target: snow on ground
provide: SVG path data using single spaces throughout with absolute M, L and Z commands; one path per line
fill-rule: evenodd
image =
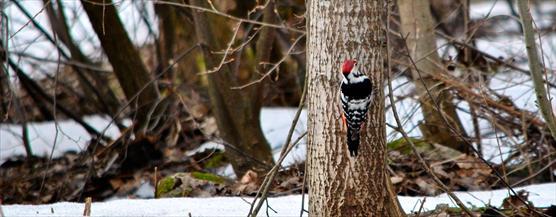
M 261 113 L 261 126 L 266 138 L 270 144 L 274 155 L 274 159 L 278 160 L 282 146 L 286 142 L 287 136 L 293 120 L 297 111 L 297 108 L 264 108 Z M 304 161 L 306 153 L 306 138 L 303 138 L 292 150 L 284 160 L 284 165 L 290 165 L 296 162 Z M 302 134 L 307 130 L 307 114 L 305 110 L 303 110 L 294 131 L 291 142 L 293 142 Z
M 85 149 L 91 138 L 87 131 L 77 123 L 71 120 L 66 120 L 62 121 L 58 121 L 58 134 L 56 135 L 56 122 L 44 122 L 28 123 L 29 137 L 34 155 L 39 156 L 49 156 L 54 146 L 53 157 L 61 156 L 64 152 L 69 151 L 79 152 Z M 22 140 L 22 130 L 20 125 L 8 124 L 0 124 L 0 164 L 7 160 L 9 157 L 21 155 L 25 155 L 25 151 Z M 110 123 L 110 118 L 101 116 L 86 116 L 83 120 L 100 132 Z M 117 138 L 120 134 L 118 129 L 113 123 L 106 131 L 105 135 L 111 138 Z M 129 125 L 131 121 L 124 121 L 124 125 Z M 55 148 L 53 142 L 56 141 Z
M 29 123 L 29 134 L 34 154 L 38 156 L 48 156 L 54 146 L 54 157 L 60 156 L 67 151 L 74 151 L 78 152 L 85 149 L 87 144 L 91 137 L 80 125 L 73 121 L 69 120 L 58 121 L 58 135 L 56 138 L 56 128 L 54 122 L 49 122 Z M 272 148 L 275 159 L 278 159 L 282 146 L 285 141 L 297 108 L 263 108 L 261 112 L 261 126 L 264 133 Z M 22 144 L 21 130 L 21 126 L 10 124 L 0 124 L 0 164 L 7 160 L 10 156 L 25 155 L 25 150 Z M 299 143 L 290 153 L 284 161 L 284 165 L 290 165 L 294 163 L 305 159 L 305 155 L 306 139 L 304 138 Z M 110 123 L 110 118 L 99 116 L 91 116 L 83 118 L 86 122 L 98 130 L 101 131 Z M 302 134 L 306 131 L 307 124 L 307 116 L 306 111 L 303 111 L 296 126 L 292 139 L 292 143 Z M 119 136 L 119 130 L 112 123 L 106 132 L 106 135 L 112 138 Z M 208 142 L 198 149 L 190 152 L 201 151 L 207 148 L 224 148 L 216 142 Z M 56 146 L 53 145 L 56 139 Z M 130 124 L 129 119 L 126 124 Z
M 91 205 L 91 216 L 186 216 L 190 214 L 194 216 L 246 216 L 250 207 L 247 202 L 252 202 L 252 198 L 230 197 L 214 197 L 210 198 L 176 198 L 154 199 L 123 199 L 104 202 L 96 202 Z M 40 205 L 8 205 L 2 206 L 5 216 L 78 216 L 83 214 L 84 204 L 78 203 L 60 202 L 60 203 Z M 483 207 L 488 204 L 498 207 L 502 204 L 503 199 L 509 195 L 507 190 L 497 190 L 493 191 L 467 192 L 454 192 L 467 206 Z M 268 210 L 269 216 L 300 216 L 302 195 L 291 195 L 282 197 L 269 198 L 268 204 L 275 212 Z M 556 204 L 556 183 L 534 185 L 515 189 L 516 191 L 524 189 L 530 192 L 529 200 L 537 207 L 545 207 Z M 423 200 L 423 197 L 412 197 L 400 196 L 399 200 L 404 211 L 408 213 L 417 210 Z M 425 211 L 434 209 L 437 204 L 445 203 L 453 207 L 457 206 L 445 195 L 445 194 L 434 197 L 427 197 L 423 207 Z M 258 216 L 266 216 L 266 210 L 264 205 Z M 304 207 L 307 208 L 307 195 Z

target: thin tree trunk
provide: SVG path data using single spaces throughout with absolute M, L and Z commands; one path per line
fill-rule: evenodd
M 275 29 L 267 27 L 262 27 L 259 38 L 256 44 L 256 63 L 258 64 L 256 67 L 257 73 L 251 73 L 251 80 L 255 80 L 259 75 L 267 73 L 270 67 L 269 63 L 271 58 L 272 50 L 275 39 Z M 266 82 L 262 82 L 254 85 L 250 88 L 252 106 L 251 106 L 255 116 L 260 116 L 260 111 L 262 107 L 263 99 L 263 93 L 265 90 Z M 275 4 L 274 0 L 269 0 L 263 14 L 263 22 L 268 23 L 276 23 L 277 19 L 275 13 Z
M 431 74 L 442 73 L 442 69 L 438 68 L 435 64 L 441 62 L 437 52 L 436 39 L 434 31 L 433 20 L 430 11 L 430 6 L 429 1 L 397 0 L 401 23 L 401 27 L 402 35 L 407 36 L 406 43 L 411 52 L 410 56 L 415 60 L 418 70 L 412 69 L 412 75 L 421 106 L 421 110 L 424 117 L 424 122 L 420 126 L 422 133 L 426 140 L 458 150 L 467 153 L 469 149 L 464 141 L 453 133 L 458 133 L 465 136 L 466 135 L 453 103 L 451 94 L 444 90 L 444 86 L 432 78 Z M 447 127 L 442 116 L 443 114 L 450 123 L 451 127 L 458 132 L 453 132 Z M 441 108 L 436 108 L 434 101 L 435 99 L 439 104 Z
M 528 62 L 533 80 L 534 87 L 539 109 L 540 109 L 543 118 L 544 118 L 553 138 L 556 138 L 556 122 L 553 109 L 552 108 L 551 103 L 547 96 L 547 92 L 543 76 L 545 74 L 543 68 L 540 57 L 539 57 L 535 40 L 535 32 L 533 28 L 533 21 L 528 4 L 529 0 L 518 0 L 518 7 L 520 14 L 525 40 L 527 53 L 529 58 Z
M 158 115 L 150 113 L 159 100 L 159 93 L 155 82 L 151 82 L 154 78 L 147 70 L 142 61 L 137 51 L 128 36 L 118 15 L 115 7 L 111 0 L 82 0 L 81 2 L 97 35 L 120 84 L 128 101 L 130 101 L 136 110 L 136 115 L 138 122 L 138 127 L 136 131 L 143 131 L 147 129 L 151 117 L 155 117 Z M 137 100 L 132 100 L 135 95 L 140 92 Z M 156 109 L 160 112 L 162 110 Z
M 223 140 L 231 145 L 226 147 L 226 156 L 230 159 L 236 175 L 240 177 L 246 172 L 251 169 L 261 173 L 271 168 L 274 163 L 270 147 L 261 130 L 259 117 L 260 109 L 253 106 L 252 92 L 258 84 L 239 90 L 231 90 L 232 87 L 238 86 L 236 77 L 232 74 L 228 64 L 224 64 L 219 71 L 207 74 L 208 86 L 208 91 L 210 98 L 213 113 L 216 119 L 220 135 Z M 213 54 L 213 52 L 224 48 L 219 40 L 215 40 L 215 30 L 210 25 L 216 23 L 212 20 L 208 20 L 215 17 L 208 16 L 203 12 L 193 11 L 193 15 L 197 37 L 203 51 L 206 68 L 211 69 L 215 68 L 222 57 Z M 191 3 L 196 6 L 207 7 L 205 0 L 192 0 Z
M 165 68 L 169 65 L 171 60 L 177 52 L 184 50 L 194 45 L 195 41 L 195 35 L 193 23 L 186 16 L 191 12 L 187 9 L 178 7 L 172 5 L 160 4 L 153 2 L 154 6 L 155 12 L 159 18 L 159 23 L 158 23 L 160 35 L 159 40 L 160 64 L 161 68 Z M 195 88 L 200 85 L 197 66 L 195 68 L 195 60 L 192 58 L 184 58 L 163 76 L 163 78 L 169 80 L 173 86 L 178 86 L 183 84 Z M 182 2 L 179 0 L 173 0 L 170 2 Z
M 0 117 L 0 122 L 3 122 L 7 117 L 9 110 L 9 101 L 12 96 L 10 89 L 10 84 L 8 70 L 7 72 L 7 67 L 3 67 L 6 62 L 7 56 L 7 48 L 8 38 L 7 20 L 5 16 L 0 16 L 0 63 L 2 66 L 0 70 L 0 114 L 3 114 Z M 5 4 L 4 4 L 3 0 L 0 0 L 0 12 L 3 12 Z
M 523 34 L 525 37 L 525 45 L 527 49 L 527 55 L 529 58 L 529 67 L 531 71 L 531 75 L 533 78 L 533 84 L 535 88 L 535 94 L 537 97 L 538 106 L 553 138 L 556 138 L 556 119 L 552 110 L 552 105 L 548 98 L 543 77 L 544 73 L 543 67 L 537 50 L 537 46 L 535 43 L 535 31 L 533 28 L 533 19 L 531 16 L 531 12 L 529 8 L 529 0 L 517 0 L 517 7 L 521 16 L 521 23 L 523 26 Z
M 307 58 L 308 62 L 308 137 L 308 153 L 309 211 L 311 216 L 402 216 L 395 194 L 391 193 L 385 171 L 385 149 L 386 143 L 384 101 L 384 77 L 385 33 L 382 27 L 386 9 L 386 2 L 378 0 L 367 1 L 363 0 L 335 0 L 329 1 L 311 0 L 307 2 L 308 24 Z M 346 129 L 341 125 L 339 103 L 340 66 L 343 60 L 348 58 L 357 59 L 360 70 L 368 75 L 375 87 L 375 100 L 371 104 L 366 124 L 361 133 L 361 144 L 358 157 L 349 157 L 346 141 Z

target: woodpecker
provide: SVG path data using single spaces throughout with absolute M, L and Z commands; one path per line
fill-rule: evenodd
M 343 110 L 342 117 L 343 124 L 347 127 L 347 140 L 348 148 L 352 157 L 357 156 L 360 142 L 360 131 L 363 123 L 365 123 L 369 106 L 373 98 L 372 91 L 373 87 L 369 78 L 357 69 L 357 61 L 348 59 L 343 62 L 342 69 L 343 79 L 341 84 L 340 93 L 340 98 Z

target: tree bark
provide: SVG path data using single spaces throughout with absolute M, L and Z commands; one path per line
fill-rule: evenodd
M 231 88 L 240 85 L 236 83 L 237 79 L 230 69 L 229 64 L 224 64 L 219 71 L 207 74 L 208 88 L 213 113 L 216 119 L 220 135 L 223 140 L 231 146 L 226 146 L 226 154 L 232 165 L 237 176 L 240 177 L 251 168 L 261 174 L 271 168 L 274 163 L 269 145 L 265 138 L 260 126 L 260 118 L 259 120 L 260 107 L 254 106 L 252 92 L 260 83 L 248 87 L 240 90 L 232 90 Z M 195 31 L 199 42 L 203 51 L 205 63 L 207 69 L 212 69 L 218 66 L 219 60 L 223 57 L 212 54 L 214 51 L 218 51 L 225 48 L 220 41 L 215 39 L 216 30 L 210 25 L 215 23 L 212 16 L 208 16 L 203 12 L 197 11 L 193 11 L 193 16 L 195 24 Z M 192 0 L 191 3 L 196 6 L 207 7 L 205 0 Z
M 469 148 L 464 141 L 453 133 L 457 133 L 465 136 L 466 134 L 457 113 L 450 93 L 444 90 L 444 86 L 438 81 L 432 78 L 432 74 L 442 73 L 442 69 L 436 66 L 435 63 L 441 63 L 440 58 L 437 53 L 436 40 L 433 23 L 433 19 L 431 15 L 429 1 L 397 0 L 401 23 L 401 27 L 402 35 L 407 36 L 406 43 L 410 51 L 410 55 L 416 63 L 418 70 L 412 69 L 412 75 L 420 103 L 424 121 L 420 126 L 421 132 L 426 140 L 432 142 L 449 147 L 453 148 L 462 152 L 467 153 Z M 452 132 L 443 119 L 443 114 L 449 122 L 451 126 L 457 132 Z M 438 102 L 439 107 L 438 109 L 434 101 Z
M 136 115 L 138 123 L 136 131 L 143 131 L 147 129 L 151 117 L 157 116 L 149 114 L 159 99 L 159 93 L 155 82 L 150 81 L 155 78 L 147 71 L 137 51 L 128 36 L 118 15 L 115 7 L 111 0 L 82 0 L 81 2 L 97 35 L 120 84 L 128 101 L 131 101 L 132 108 L 136 109 Z M 131 100 L 139 91 L 140 93 L 136 100 Z
M 308 62 L 308 154 L 309 210 L 311 216 L 402 216 L 395 194 L 391 193 L 385 171 L 385 152 L 386 142 L 384 100 L 384 68 L 383 61 L 386 50 L 384 48 L 386 43 L 385 34 L 382 27 L 386 9 L 386 2 L 378 0 L 367 1 L 363 0 L 351 0 L 347 1 L 337 0 L 327 1 L 311 0 L 307 2 L 308 24 L 307 58 Z M 361 143 L 358 157 L 349 157 L 346 140 L 346 130 L 341 123 L 339 106 L 340 66 L 343 60 L 348 58 L 357 59 L 360 70 L 369 76 L 375 88 L 375 100 L 371 103 L 366 123 L 361 134 Z

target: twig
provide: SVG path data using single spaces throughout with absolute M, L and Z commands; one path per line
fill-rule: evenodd
M 553 138 L 556 138 L 556 122 L 552 108 L 551 103 L 547 97 L 547 91 L 544 85 L 543 73 L 541 60 L 540 60 L 535 42 L 534 30 L 532 24 L 533 20 L 530 13 L 528 3 L 530 1 L 524 0 L 518 0 L 517 5 L 521 16 L 520 17 L 523 27 L 523 32 L 525 39 L 526 48 L 529 59 L 528 63 L 530 68 L 538 105 L 542 115 L 550 131 Z
M 14 0 L 14 3 L 18 8 L 30 21 L 37 30 L 39 30 L 52 45 L 56 47 L 57 50 L 65 59 L 70 60 L 74 59 L 63 49 L 55 39 L 56 34 L 54 34 L 54 37 L 50 35 L 46 29 L 36 21 L 34 17 L 32 17 L 30 13 L 22 6 L 20 2 Z M 83 85 L 85 89 L 92 91 L 100 103 L 102 109 L 104 109 L 107 114 L 112 115 L 108 106 L 104 99 L 103 95 L 99 91 L 89 80 L 85 75 L 81 68 L 73 64 L 72 67 L 75 71 L 79 79 L 83 81 Z M 49 0 L 45 4 L 44 2 L 45 7 L 48 7 L 51 1 Z M 51 20 L 52 23 L 56 21 Z M 57 62 L 60 63 L 59 59 Z M 69 38 L 69 32 L 68 35 Z
M 284 144 L 282 150 L 284 153 L 280 155 L 280 157 L 275 166 L 270 170 L 268 174 L 263 181 L 254 199 L 249 212 L 248 216 L 252 217 L 256 217 L 265 200 L 266 200 L 272 183 L 274 179 L 278 173 L 281 164 L 285 158 L 290 152 L 301 140 L 303 138 L 308 134 L 305 132 L 297 138 L 290 146 L 288 143 Z M 260 198 L 258 202 L 254 208 L 254 206 L 258 199 L 260 194 Z
M 10 40 L 17 34 L 22 30 L 27 27 L 30 23 L 35 22 L 35 18 L 43 12 L 46 8 L 46 4 L 47 5 L 46 3 L 36 14 L 29 18 L 29 21 L 28 21 L 15 32 L 11 35 L 10 36 L 8 40 Z M 16 5 L 19 5 L 16 0 Z
M 475 104 L 485 106 L 489 106 L 500 110 L 518 119 L 525 117 L 526 121 L 532 124 L 540 127 L 544 127 L 544 122 L 538 118 L 532 115 L 528 114 L 524 114 L 524 111 L 513 107 L 502 104 L 492 98 L 488 98 L 483 95 L 475 93 L 468 87 L 449 75 L 445 74 L 431 74 L 434 78 L 446 84 L 460 93 L 460 96 L 466 97 L 469 102 L 471 102 L 475 99 L 480 99 L 483 101 Z M 434 63 L 439 67 L 440 67 L 440 63 Z M 474 87 L 472 84 L 470 86 Z
M 213 73 L 219 71 L 223 65 L 229 62 L 230 61 L 226 61 L 226 59 L 237 36 L 239 31 L 242 24 L 242 22 L 240 21 L 235 28 L 234 34 L 228 43 L 227 47 L 224 52 L 224 54 L 220 62 L 217 66 L 212 69 L 208 70 L 207 73 Z
M 529 175 L 529 176 L 523 179 L 512 184 L 512 186 L 517 186 L 531 179 L 536 177 L 545 170 L 549 168 L 553 165 L 556 164 L 556 160 L 554 160 L 550 162 L 545 166 L 534 173 Z
M 446 45 L 450 43 L 465 48 L 467 48 L 480 55 L 497 63 L 527 75 L 531 76 L 531 72 L 509 63 L 496 57 L 482 51 L 472 45 L 459 41 L 455 38 L 445 34 L 440 31 L 436 30 L 436 34 L 442 38 L 446 39 L 447 41 Z M 401 38 L 403 36 L 398 32 L 394 31 L 391 29 L 387 31 L 392 34 Z M 544 81 L 552 88 L 556 88 L 556 84 L 552 83 L 548 81 Z M 429 52 L 434 54 L 438 50 L 433 50 Z M 423 58 L 413 61 L 417 62 L 421 61 Z M 390 20 L 393 22 L 399 24 L 396 20 Z M 428 55 L 423 56 L 429 56 Z
M 395 120 L 398 126 L 395 129 L 402 134 L 403 138 L 409 143 L 411 148 L 413 152 L 417 157 L 422 166 L 443 191 L 448 194 L 450 198 L 452 198 L 461 209 L 466 212 L 469 216 L 473 216 L 471 212 L 448 188 L 447 186 L 443 184 L 441 180 L 437 177 L 429 166 L 427 162 L 423 159 L 421 155 L 416 148 L 415 144 L 414 144 L 412 139 L 410 139 L 406 132 L 401 127 L 402 122 L 400 120 L 397 113 L 396 108 L 391 91 L 390 93 L 391 108 L 394 115 Z M 388 76 L 388 87 L 389 91 L 393 90 L 392 89 L 391 84 L 391 80 Z
M 98 132 L 95 128 L 88 124 L 67 108 L 62 106 L 58 103 L 59 104 L 54 104 L 52 97 L 45 93 L 43 89 L 25 73 L 23 71 L 18 65 L 9 58 L 8 57 L 8 62 L 10 66 L 15 72 L 17 76 L 20 80 L 20 82 L 25 83 L 24 87 L 28 88 L 49 103 L 52 104 L 63 113 L 84 127 L 87 132 L 95 136 L 100 139 L 109 140 L 103 134 Z
M 407 54 L 408 59 L 409 59 L 412 65 L 415 69 L 419 77 L 419 80 L 422 82 L 427 94 L 431 99 L 436 110 L 441 111 L 440 106 L 438 102 L 432 95 L 429 88 L 424 81 L 421 74 L 421 70 L 417 67 L 415 62 L 409 53 L 409 47 L 407 46 L 406 37 L 402 36 L 403 44 Z M 444 122 L 451 132 L 464 141 L 469 148 L 478 155 L 478 152 L 468 140 L 456 130 L 453 127 L 443 114 L 441 113 L 441 117 Z M 478 158 L 484 163 L 493 171 L 495 175 L 504 185 L 509 191 L 515 195 L 518 195 L 508 182 L 505 181 L 503 177 L 488 161 L 481 157 Z M 538 211 L 533 208 L 530 204 L 525 201 L 520 197 L 517 198 L 526 205 L 528 209 L 534 212 L 539 213 Z M 411 140 L 408 140 L 412 147 L 416 152 L 415 146 Z M 446 187 L 437 177 L 430 173 L 434 181 L 434 177 L 440 181 L 444 187 Z M 402 135 L 405 134 L 404 139 L 408 135 L 403 132 Z M 391 83 L 388 88 L 391 89 Z M 398 115 L 394 112 L 395 116 Z M 394 109 L 394 106 L 391 108 Z
M 246 23 L 250 23 L 264 26 L 269 27 L 282 29 L 286 29 L 289 31 L 306 34 L 305 33 L 305 31 L 289 27 L 284 25 L 280 25 L 261 22 L 254 20 L 245 19 L 237 17 L 218 11 L 211 9 L 206 8 L 188 4 L 182 4 L 174 2 L 164 1 L 155 1 L 154 4 L 162 4 L 171 5 L 175 6 L 188 8 L 215 14 L 221 16 L 237 21 Z
M 154 189 L 155 193 L 154 191 L 155 198 L 158 198 L 158 167 L 155 167 L 154 170 L 153 181 L 154 185 Z
M 514 65 L 509 63 L 489 54 L 484 52 L 473 46 L 462 42 L 460 42 L 453 38 L 442 33 L 438 32 L 436 34 L 454 44 L 462 47 L 467 48 L 479 54 L 484 57 L 504 66 L 530 76 L 532 75 L 530 71 L 526 70 Z M 556 88 L 556 84 L 554 84 L 548 81 L 546 81 L 547 85 L 551 87 L 552 88 Z
M 305 210 L 304 208 L 305 192 L 305 187 L 307 175 L 307 163 L 304 164 L 305 169 L 304 170 L 304 174 L 302 184 L 301 195 L 302 193 L 301 206 L 300 213 L 300 217 L 302 217 Z
M 118 112 L 114 114 L 114 117 L 118 117 L 121 114 L 130 106 L 132 102 L 136 100 L 139 96 L 147 87 L 155 82 L 161 77 L 168 71 L 173 68 L 175 64 L 176 64 L 183 58 L 190 54 L 194 49 L 200 46 L 196 44 L 176 56 L 173 60 L 169 66 L 168 66 L 147 83 L 143 85 L 143 87 L 129 99 L 127 103 L 122 106 Z M 95 158 L 93 156 L 98 146 L 100 141 L 97 140 L 93 145 L 92 151 L 89 154 L 91 159 L 91 163 L 89 167 L 89 171 L 86 176 L 82 189 L 84 189 L 93 171 L 93 167 L 95 162 Z M 116 121 L 113 117 L 112 119 L 102 131 L 100 135 L 104 135 L 112 124 Z M 80 195 L 81 198 L 83 190 Z
M 426 198 L 428 197 L 424 197 L 422 201 L 420 206 L 416 215 L 416 217 L 419 217 L 420 216 L 423 209 L 424 205 L 426 201 Z
M 272 182 L 276 175 L 283 161 L 289 152 L 307 133 L 307 132 L 298 137 L 298 138 L 294 143 L 290 145 L 290 142 L 294 131 L 302 111 L 303 105 L 304 107 L 307 91 L 307 76 L 306 80 L 302 95 L 299 104 L 298 109 L 290 127 L 286 141 L 283 146 L 280 155 L 279 159 L 274 167 L 270 170 L 268 175 L 265 178 L 254 199 L 249 211 L 248 216 L 252 217 L 256 217 L 263 203 L 266 198 Z M 261 198 L 255 206 L 255 202 L 256 202 L 259 195 L 261 195 L 260 198 Z
M 276 213 L 279 213 L 275 210 L 269 205 L 268 198 L 265 199 L 266 205 L 266 213 L 267 217 L 270 217 L 269 212 L 269 210 L 273 211 L 276 215 Z
M 424 160 L 413 142 L 402 127 L 403 126 L 396 109 L 395 101 L 393 95 L 391 80 L 391 70 L 390 59 L 391 57 L 390 52 L 389 43 L 387 43 L 387 64 L 388 74 L 387 79 L 388 83 L 389 97 L 391 107 L 394 118 L 397 124 L 396 130 L 401 133 L 404 139 L 409 143 L 411 148 L 413 152 L 417 157 L 422 166 L 433 179 L 442 190 L 449 195 L 449 197 L 453 199 L 460 208 L 470 216 L 473 216 L 471 212 L 448 188 L 433 172 L 426 161 Z M 404 40 L 404 44 L 406 48 L 408 55 L 407 55 L 410 60 L 413 61 L 406 43 L 405 39 L 402 37 Z M 420 78 L 424 85 L 428 93 L 428 89 L 422 78 Z M 430 93 L 429 92 L 429 97 L 436 102 Z M 414 62 L 412 62 L 417 70 L 418 70 Z M 441 116 L 444 117 L 444 115 Z
M 221 141 L 213 141 L 222 144 L 228 151 L 228 149 L 237 153 L 238 154 L 248 158 L 254 162 L 259 164 L 264 167 L 268 169 L 271 169 L 271 165 L 268 164 L 241 150 L 233 145 L 226 142 L 219 140 Z M 202 134 L 210 140 L 215 138 L 213 138 L 201 128 L 199 123 L 193 118 L 192 119 L 192 120 L 196 127 L 200 130 Z M 178 98 L 180 102 L 183 106 L 186 111 L 191 114 L 191 109 L 189 109 L 183 98 L 183 96 L 179 95 L 178 94 Z
M 246 84 L 239 86 L 230 88 L 234 90 L 241 89 L 260 82 L 270 75 L 273 71 L 277 69 L 280 64 L 285 61 L 287 57 L 291 54 L 296 45 L 306 34 L 302 34 L 293 42 L 291 46 L 287 52 L 278 62 L 274 64 L 272 68 L 271 68 L 262 76 L 258 79 L 254 81 L 252 81 Z
M 76 60 L 71 59 L 69 60 L 61 60 L 61 61 L 49 59 L 50 58 L 45 58 L 32 55 L 24 52 L 14 51 L 15 52 L 11 52 L 11 54 L 39 61 L 55 63 L 59 63 L 64 64 L 69 66 L 73 66 L 101 73 L 112 73 L 112 71 L 110 70 L 104 69 L 100 67 L 84 62 L 83 62 Z
M 54 123 L 55 131 L 53 144 L 49 155 L 47 163 L 46 168 L 44 172 L 40 186 L 38 199 L 41 198 L 42 191 L 47 177 L 48 172 L 50 168 L 53 157 L 54 152 L 56 148 L 59 135 L 60 131 L 59 125 L 57 117 L 57 102 L 58 104 L 57 98 L 56 91 L 58 84 L 58 82 L 60 66 L 59 62 L 56 66 L 54 83 L 54 87 L 52 91 L 52 96 L 53 96 L 52 100 L 53 108 L 52 114 L 54 118 Z M 59 51 L 58 54 L 58 61 L 60 60 L 61 56 Z M 56 35 L 54 38 L 56 43 L 57 38 Z

